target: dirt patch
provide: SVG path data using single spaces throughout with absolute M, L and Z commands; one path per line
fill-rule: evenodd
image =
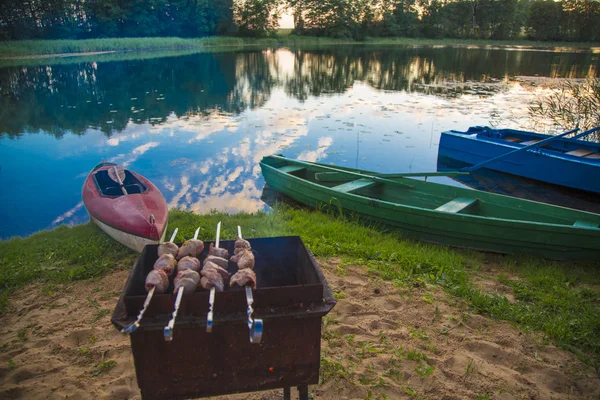
M 324 320 L 322 350 L 324 383 L 309 388 L 315 399 L 413 398 L 436 399 L 472 399 L 487 395 L 495 399 L 597 399 L 600 395 L 600 377 L 572 354 L 541 343 L 533 335 L 526 335 L 510 325 L 471 313 L 467 304 L 448 296 L 437 287 L 401 288 L 369 276 L 363 267 L 355 266 L 340 268 L 337 259 L 321 262 L 326 276 L 339 299 L 335 308 Z M 65 398 L 140 399 L 128 337 L 118 333 L 110 323 L 110 317 L 128 273 L 122 270 L 97 280 L 50 288 L 32 284 L 13 296 L 10 312 L 2 317 L 0 323 L 0 398 Z M 222 396 L 217 399 L 281 399 L 281 389 L 259 393 Z
M 481 270 L 471 275 L 471 280 L 477 289 L 489 295 L 504 297 L 512 304 L 516 301 L 513 289 L 510 285 L 512 281 L 518 281 L 521 279 L 517 276 L 512 274 L 507 274 L 506 271 L 500 268 L 496 262 L 488 262 L 483 265 Z

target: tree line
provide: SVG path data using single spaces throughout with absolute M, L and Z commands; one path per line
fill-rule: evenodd
M 600 41 L 600 2 L 596 0 L 375 0 L 26 0 L 0 0 L 0 39 L 8 40 L 27 39 L 70 39 L 116 37 L 145 37 L 164 36 L 197 37 L 214 35 L 267 36 L 275 34 L 280 15 L 287 11 L 294 16 L 296 34 L 361 40 L 370 37 L 472 38 L 500 40 L 524 38 L 551 41 Z
M 163 36 L 198 37 L 231 33 L 233 26 L 233 0 L 16 0 L 0 0 L 0 39 L 8 40 L 31 39 L 72 39 L 122 37 L 152 37 Z
M 565 0 L 561 1 L 545 0 L 460 0 L 454 1 L 432 0 L 288 0 L 293 14 L 297 33 L 341 38 L 388 37 L 468 38 L 503 40 L 523 38 L 538 40 L 595 41 L 600 40 L 600 2 L 593 0 Z

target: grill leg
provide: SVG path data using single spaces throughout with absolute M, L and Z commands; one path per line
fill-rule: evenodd
M 299 394 L 299 400 L 307 400 L 309 399 L 308 394 L 308 386 L 306 385 L 301 385 L 297 387 Z
M 287 387 L 283 389 L 283 400 L 291 400 L 291 391 L 289 387 Z

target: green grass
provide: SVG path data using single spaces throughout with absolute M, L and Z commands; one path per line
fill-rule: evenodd
M 136 258 L 136 253 L 120 245 L 116 245 L 114 241 L 104 234 L 95 226 L 91 224 L 86 224 L 73 227 L 62 226 L 52 231 L 43 231 L 26 238 L 15 238 L 9 241 L 0 242 L 0 310 L 5 311 L 11 291 L 33 281 L 44 282 L 56 282 L 61 283 L 100 276 L 110 271 L 122 268 L 130 268 Z
M 398 232 L 365 226 L 349 220 L 318 212 L 277 207 L 274 213 L 239 214 L 233 215 L 214 213 L 202 216 L 176 210 L 171 211 L 169 217 L 170 234 L 175 227 L 179 227 L 177 240 L 181 241 L 192 236 L 195 229 L 201 226 L 200 239 L 213 240 L 216 223 L 222 221 L 222 239 L 235 239 L 237 225 L 241 225 L 246 237 L 264 237 L 284 235 L 300 235 L 309 249 L 319 258 L 338 257 L 342 265 L 362 265 L 375 277 L 394 282 L 397 286 L 411 287 L 429 285 L 440 285 L 450 294 L 463 299 L 476 311 L 497 319 L 511 321 L 527 331 L 534 331 L 564 348 L 569 349 L 600 371 L 600 263 L 561 263 L 538 259 L 496 256 L 494 260 L 502 271 L 498 279 L 512 288 L 516 301 L 512 303 L 505 297 L 480 291 L 471 281 L 471 275 L 479 271 L 486 259 L 483 253 L 453 249 L 406 240 Z M 130 267 L 138 255 L 117 244 L 91 224 L 72 227 L 63 226 L 51 231 L 45 231 L 23 239 L 19 238 L 0 243 L 0 298 L 5 311 L 12 291 L 31 282 L 60 283 L 100 276 L 111 271 Z M 403 355 L 407 358 L 419 361 L 423 356 L 414 350 Z M 425 340 L 425 332 L 415 330 L 413 334 L 420 340 Z M 100 317 L 104 311 L 97 307 L 95 318 Z M 369 354 L 371 345 L 364 352 Z
M 103 362 L 97 365 L 95 369 L 91 372 L 93 376 L 97 376 L 103 373 L 108 371 L 114 367 L 118 364 L 117 362 L 113 360 L 108 360 L 110 361 Z
M 220 37 L 188 38 L 166 37 L 142 38 L 115 38 L 72 40 L 34 40 L 6 41 L 0 42 L 0 53 L 3 58 L 8 58 L 58 54 L 96 52 L 161 50 L 168 49 L 202 49 L 210 47 L 219 46 L 275 45 L 313 43 L 339 43 L 344 41 L 336 39 L 288 35 L 283 37 L 261 38 Z
M 227 52 L 234 52 L 244 48 L 243 46 L 214 46 L 202 48 L 166 49 L 161 49 L 149 51 L 145 50 L 132 51 L 123 51 L 104 53 L 99 54 L 95 53 L 84 53 L 78 54 L 74 53 L 67 56 L 54 56 L 50 55 L 41 57 L 36 56 L 27 58 L 0 58 L 0 68 L 5 67 L 15 67 L 49 65 L 65 65 L 81 63 L 102 62 L 110 62 L 134 60 L 145 60 L 158 58 L 182 56 L 200 53 Z M 3 45 L 0 41 L 0 47 Z
M 282 30 L 277 36 L 268 38 L 216 37 L 190 38 L 164 37 L 138 38 L 114 38 L 71 40 L 36 40 L 6 41 L 0 42 L 0 59 L 8 58 L 75 53 L 118 51 L 139 51 L 173 49 L 203 49 L 216 46 L 247 46 L 252 45 L 275 46 L 282 46 L 310 44 L 345 44 L 406 45 L 453 45 L 504 46 L 519 46 L 553 48 L 559 49 L 563 47 L 577 47 L 588 48 L 597 46 L 593 43 L 538 42 L 521 40 L 509 41 L 446 39 L 396 38 L 369 38 L 360 42 L 351 40 L 322 37 L 302 36 L 291 34 L 291 30 Z

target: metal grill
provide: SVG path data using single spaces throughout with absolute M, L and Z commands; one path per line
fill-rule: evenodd
M 250 344 L 248 332 L 245 289 L 229 288 L 222 292 L 216 293 L 212 334 L 205 332 L 210 292 L 200 289 L 190 295 L 184 295 L 171 342 L 164 342 L 163 329 L 170 318 L 175 298 L 172 292 L 173 282 L 168 293 L 154 296 L 138 329 L 130 335 L 138 384 L 144 399 L 180 399 L 284 388 L 284 397 L 289 397 L 289 387 L 298 386 L 301 399 L 308 399 L 308 385 L 318 383 L 320 359 L 321 319 L 335 306 L 335 299 L 315 259 L 308 251 L 299 237 L 278 237 L 272 238 L 249 239 L 256 259 L 257 288 L 254 292 L 254 317 L 263 319 L 264 329 L 261 344 Z M 112 322 L 119 329 L 133 321 L 142 307 L 145 299 L 145 278 L 157 258 L 157 245 L 147 245 L 133 268 L 113 314 Z M 233 254 L 234 241 L 221 241 L 220 247 L 226 248 Z M 236 273 L 237 266 L 230 262 L 229 273 Z M 206 251 L 199 258 L 203 261 Z

